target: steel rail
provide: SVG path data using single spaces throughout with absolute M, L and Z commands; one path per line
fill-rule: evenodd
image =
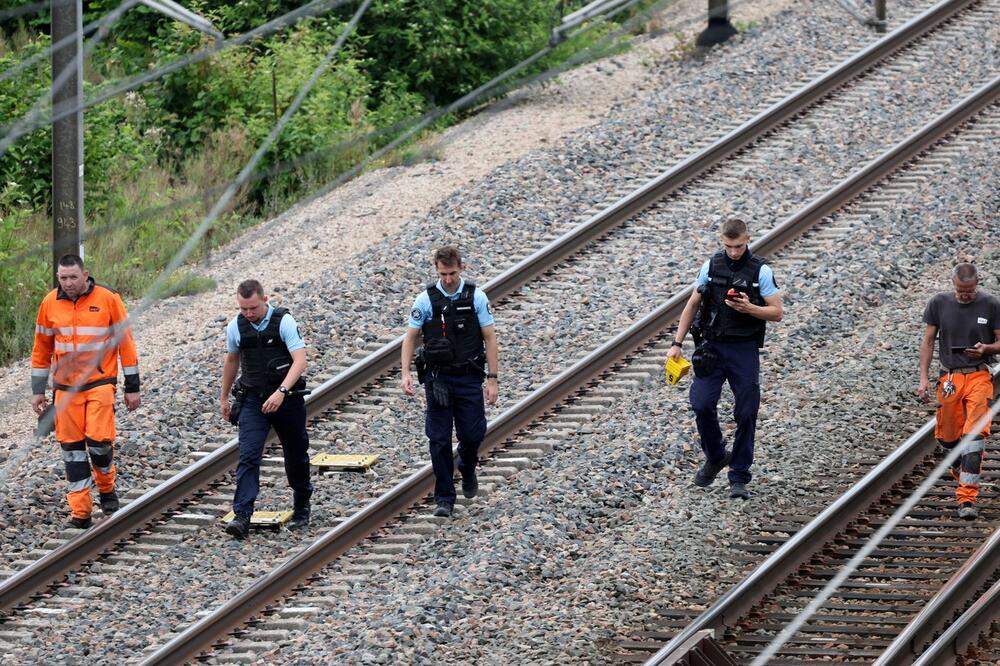
M 911 666 L 949 666 L 955 663 L 957 655 L 963 655 L 970 645 L 977 640 L 981 633 L 988 631 L 1000 615 L 1000 580 L 981 596 L 958 618 L 913 662 Z
M 961 609 L 989 580 L 996 571 L 1000 557 L 1000 530 L 994 530 L 987 540 L 945 584 L 925 606 L 917 616 L 913 618 L 873 664 L 873 666 L 906 666 L 913 663 L 914 659 L 921 654 L 929 638 L 939 632 L 952 618 L 956 610 Z
M 428 464 L 241 593 L 170 640 L 141 663 L 147 666 L 181 663 L 205 649 L 220 636 L 245 621 L 250 615 L 284 596 L 304 579 L 313 574 L 432 491 L 434 480 L 432 466 Z M 693 289 L 689 285 L 637 322 L 508 409 L 490 424 L 480 450 L 484 454 L 499 446 L 569 396 L 575 394 L 624 357 L 657 337 L 678 318 Z M 1000 86 L 999 77 L 902 142 L 781 223 L 751 246 L 754 254 L 771 254 L 891 171 L 897 168 L 996 99 Z M 791 552 L 796 566 L 814 550 L 817 535 L 826 533 L 833 524 L 839 529 L 883 492 L 886 483 L 900 478 L 934 448 L 932 420 L 864 479 L 859 490 L 840 500 L 820 516 L 826 521 L 822 533 L 818 527 L 802 529 L 780 552 Z M 761 588 L 785 577 L 791 558 L 781 566 L 763 566 L 756 571 L 750 587 Z M 686 631 L 673 642 L 683 643 L 699 630 L 711 628 L 726 616 L 719 614 L 712 621 Z M 724 597 L 726 613 L 733 613 L 737 596 L 732 593 Z
M 720 161 L 742 149 L 826 96 L 879 61 L 948 20 L 979 0 L 943 0 L 930 9 L 759 114 L 709 146 L 676 165 L 486 283 L 483 288 L 494 301 L 502 299 L 652 203 L 677 190 L 692 179 L 704 175 Z M 238 457 L 238 440 L 234 438 L 215 451 L 144 494 L 115 514 L 21 570 L 0 584 L 0 612 L 7 610 L 64 576 L 67 571 L 99 555 L 231 469 Z M 313 418 L 397 366 L 402 340 L 401 336 L 318 387 L 306 401 L 307 417 Z
M 693 634 L 704 629 L 716 629 L 729 625 L 812 555 L 827 536 L 835 533 L 879 496 L 889 486 L 911 470 L 934 446 L 932 419 L 849 491 L 801 530 L 736 586 L 731 589 L 646 662 L 646 666 L 652 666 L 663 663 Z M 1000 91 L 1000 76 L 978 90 L 906 140 L 878 158 L 862 170 L 807 206 L 816 215 L 826 215 L 846 199 L 840 198 L 861 191 L 865 182 L 872 183 L 891 170 L 890 163 L 898 165 L 908 160 L 951 131 L 958 125 L 996 101 Z M 783 223 L 761 239 L 760 244 L 786 242 L 790 231 Z M 755 245 L 755 252 L 766 255 L 769 250 L 757 250 Z

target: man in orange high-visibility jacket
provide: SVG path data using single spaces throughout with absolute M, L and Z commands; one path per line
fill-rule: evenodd
M 51 291 L 42 301 L 38 312 L 31 364 L 32 408 L 40 417 L 46 406 L 45 390 L 51 368 L 55 410 L 55 436 L 62 450 L 68 484 L 67 500 L 71 511 L 70 527 L 85 529 L 91 525 L 92 500 L 91 491 L 96 484 L 102 511 L 108 516 L 120 507 L 115 487 L 116 470 L 113 461 L 113 446 L 116 433 L 114 406 L 118 369 L 117 356 L 121 357 L 124 376 L 124 402 L 129 411 L 138 408 L 141 402 L 136 351 L 124 304 L 117 292 L 96 284 L 84 267 L 82 259 L 75 255 L 65 255 L 59 261 L 57 269 L 58 288 Z

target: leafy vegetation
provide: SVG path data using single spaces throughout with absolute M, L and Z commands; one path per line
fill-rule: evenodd
M 87 260 L 100 280 L 132 296 L 141 293 L 189 237 L 227 184 L 253 154 L 334 44 L 358 4 L 348 4 L 184 68 L 85 111 L 85 219 Z M 380 0 L 373 4 L 258 168 L 271 171 L 243 188 L 198 249 L 197 259 L 244 229 L 333 179 L 394 138 L 410 119 L 459 98 L 546 45 L 553 18 L 585 3 L 554 0 Z M 50 251 L 51 130 L 45 126 L 20 137 L 0 160 L 0 363 L 30 351 L 35 307 L 51 284 Z M 130 9 L 97 45 L 85 67 L 85 95 L 92 96 L 128 77 L 146 72 L 213 44 L 211 38 L 142 6 Z M 303 5 L 289 0 L 188 0 L 184 6 L 206 17 L 227 36 L 239 35 Z M 0 22 L 0 73 L 49 47 L 49 15 L 44 12 Z M 50 60 L 43 56 L 34 66 L 0 83 L 0 116 L 6 132 L 51 86 Z M 600 29 L 576 38 L 536 65 L 536 72 L 564 59 L 602 34 Z M 85 1 L 85 24 L 118 8 L 120 0 Z M 174 291 L 189 293 L 212 286 L 186 275 L 170 281 Z M 16 7 L 23 0 L 0 0 L 0 10 Z M 406 160 L 411 150 L 403 147 L 394 160 Z

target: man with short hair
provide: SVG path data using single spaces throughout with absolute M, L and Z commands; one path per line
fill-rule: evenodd
M 240 540 L 247 536 L 259 488 L 260 466 L 267 434 L 272 425 L 281 443 L 286 475 L 293 492 L 293 515 L 287 526 L 292 530 L 308 527 L 310 516 L 310 500 L 313 490 L 310 475 L 304 396 L 300 393 L 305 387 L 303 376 L 306 366 L 305 345 L 295 321 L 285 308 L 276 308 L 269 304 L 262 285 L 256 280 L 249 279 L 239 283 L 236 295 L 240 314 L 227 325 L 227 351 L 223 367 L 221 389 L 221 414 L 228 422 L 231 416 L 229 395 L 239 369 L 237 392 L 242 395 L 242 406 L 238 416 L 240 456 L 237 468 L 233 507 L 234 517 L 226 527 L 226 532 Z
M 136 350 L 123 301 L 115 290 L 97 284 L 85 268 L 81 257 L 67 253 L 57 263 L 58 287 L 47 294 L 39 306 L 31 361 L 32 407 L 37 416 L 43 415 L 47 403 L 45 391 L 51 369 L 55 418 L 55 436 L 62 450 L 68 484 L 67 500 L 71 513 L 69 528 L 86 529 L 92 525 L 92 490 L 96 485 L 102 512 L 108 516 L 119 509 L 119 499 L 115 490 L 116 472 L 113 457 L 116 429 L 114 408 L 119 356 L 123 367 L 125 407 L 131 411 L 141 405 L 140 386 Z
M 1000 299 L 978 288 L 978 272 L 972 263 L 959 263 L 952 271 L 952 290 L 935 294 L 924 309 L 923 320 L 926 326 L 920 347 L 920 379 L 918 394 L 923 403 L 930 400 L 929 368 L 933 354 L 934 339 L 938 338 L 938 355 L 941 367 L 937 384 L 937 401 L 935 436 L 943 450 L 950 451 L 969 435 L 958 458 L 952 463 L 951 474 L 958 483 L 956 490 L 959 518 L 974 521 L 978 516 L 975 504 L 978 494 L 986 438 L 990 433 L 990 420 L 976 428 L 990 410 L 988 402 L 993 396 L 993 380 L 988 364 L 995 362 L 993 355 L 1000 352 Z
M 755 430 L 760 401 L 759 350 L 763 345 L 766 321 L 779 322 L 783 316 L 783 305 L 771 268 L 749 250 L 750 235 L 746 222 L 733 217 L 722 225 L 720 239 L 723 248 L 704 263 L 696 279 L 696 287 L 680 316 L 677 333 L 667 357 L 680 357 L 682 342 L 690 329 L 694 334 L 697 348 L 692 360 L 695 376 L 690 391 L 690 402 L 695 415 L 705 461 L 695 475 L 694 482 L 698 487 L 708 487 L 722 469 L 729 465 L 730 498 L 749 499 L 750 494 L 746 487 L 752 477 L 750 470 L 753 461 Z M 724 381 L 728 381 L 735 398 L 734 414 L 736 426 L 732 451 L 727 451 L 719 424 L 717 407 Z
M 401 387 L 405 395 L 414 395 L 415 387 L 410 369 L 418 334 L 422 333 L 424 345 L 417 359 L 420 381 L 424 383 L 427 403 L 425 425 L 435 477 L 435 516 L 451 517 L 456 497 L 453 475 L 452 427 L 459 439 L 459 470 L 462 475 L 462 491 L 466 498 L 473 498 L 479 490 L 475 471 L 479 448 L 487 428 L 484 401 L 495 405 L 498 395 L 498 351 L 493 317 L 485 293 L 474 284 L 467 282 L 460 276 L 465 267 L 457 247 L 445 246 L 435 251 L 432 258 L 439 280 L 429 285 L 414 301 L 403 342 L 401 355 L 402 373 Z

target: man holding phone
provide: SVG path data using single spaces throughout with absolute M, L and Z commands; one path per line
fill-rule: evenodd
M 978 272 L 972 263 L 960 263 L 952 271 L 953 290 L 935 294 L 924 309 L 923 320 L 926 325 L 920 348 L 920 382 L 917 395 L 924 403 L 930 400 L 929 371 L 935 337 L 939 339 L 939 360 L 941 365 L 936 392 L 939 405 L 936 414 L 935 436 L 944 450 L 951 451 L 967 435 L 971 435 L 952 466 L 951 475 L 958 483 L 956 498 L 959 505 L 958 516 L 966 520 L 974 520 L 979 516 L 974 504 L 978 496 L 985 440 L 990 433 L 990 420 L 977 429 L 977 424 L 989 411 L 988 401 L 993 397 L 993 381 L 989 366 L 1000 349 L 1000 299 L 978 288 Z
M 706 460 L 695 475 L 694 484 L 700 487 L 708 487 L 722 469 L 729 465 L 730 497 L 744 499 L 751 497 L 746 485 L 751 479 L 756 424 L 760 401 L 759 350 L 763 345 L 766 321 L 779 322 L 783 316 L 783 306 L 771 268 L 749 250 L 750 235 L 746 222 L 733 217 L 722 224 L 720 238 L 723 248 L 704 263 L 696 279 L 696 288 L 682 312 L 673 344 L 668 354 L 669 358 L 679 358 L 682 342 L 690 329 L 698 346 L 691 361 L 695 375 L 690 392 L 690 400 Z M 727 380 L 734 395 L 734 417 L 737 425 L 731 452 L 726 450 L 718 418 L 718 406 L 722 385 Z

